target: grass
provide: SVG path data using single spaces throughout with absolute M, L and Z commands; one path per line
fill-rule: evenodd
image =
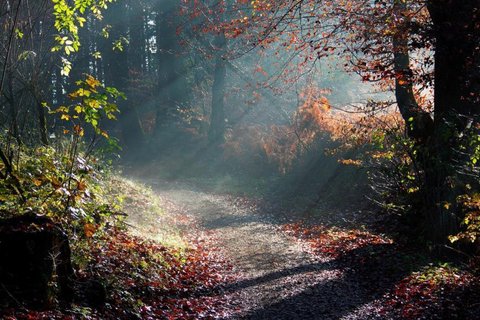
M 126 178 L 120 175 L 111 176 L 106 185 L 107 192 L 113 201 L 115 198 L 120 204 L 121 210 L 126 214 L 125 223 L 129 226 L 128 230 L 132 235 L 152 240 L 160 243 L 165 246 L 179 249 L 188 246 L 182 235 L 182 229 L 175 220 L 175 216 L 171 213 L 167 213 L 164 208 L 164 204 L 151 188 L 135 180 Z

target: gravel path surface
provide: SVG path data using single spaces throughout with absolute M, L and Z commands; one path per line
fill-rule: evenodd
M 375 314 L 377 306 L 368 286 L 357 281 L 347 266 L 311 254 L 305 245 L 279 231 L 274 218 L 261 212 L 253 205 L 244 199 L 204 192 L 186 184 L 176 183 L 149 183 L 163 202 L 193 217 L 202 228 L 213 233 L 225 255 L 231 260 L 240 278 L 238 282 L 227 286 L 225 290 L 231 299 L 234 319 L 365 319 L 382 318 Z

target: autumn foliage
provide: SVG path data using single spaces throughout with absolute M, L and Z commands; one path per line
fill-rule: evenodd
M 107 294 L 105 306 L 91 307 L 99 301 L 92 301 L 95 297 L 88 296 L 72 307 L 64 310 L 36 311 L 13 309 L 3 309 L 0 314 L 5 319 L 74 319 L 81 316 L 87 319 L 107 319 L 137 317 L 144 319 L 193 319 L 204 318 L 211 319 L 227 315 L 228 303 L 222 296 L 221 285 L 234 278 L 227 275 L 228 266 L 215 252 L 206 238 L 191 243 L 190 248 L 181 250 L 167 247 L 132 236 L 121 230 L 113 230 L 105 234 L 90 239 L 88 251 L 84 251 L 82 259 L 88 259 L 87 263 L 77 267 L 77 286 L 82 288 L 82 283 L 87 284 L 93 279 L 98 279 L 105 287 Z

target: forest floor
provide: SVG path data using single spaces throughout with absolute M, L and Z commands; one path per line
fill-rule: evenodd
M 396 241 L 382 233 L 360 225 L 365 216 L 357 212 L 327 214 L 321 219 L 286 222 L 285 215 L 279 214 L 273 206 L 269 206 L 256 199 L 205 191 L 191 183 L 145 180 L 159 199 L 159 204 L 169 212 L 188 216 L 195 225 L 212 239 L 211 246 L 234 267 L 216 270 L 227 273 L 221 278 L 235 279 L 222 284 L 220 290 L 223 297 L 223 315 L 217 318 L 234 319 L 471 319 L 479 309 L 478 278 L 460 268 L 448 263 L 441 263 L 425 256 L 419 249 Z M 130 220 L 144 236 L 155 238 L 156 228 L 164 227 L 140 216 L 131 215 Z
M 111 177 L 108 184 L 111 195 L 122 199 L 127 228 L 111 228 L 94 234 L 84 242 L 73 243 L 73 260 L 76 271 L 76 298 L 73 304 L 64 306 L 53 303 L 51 309 L 33 311 L 21 306 L 0 310 L 0 319 L 92 319 L 182 319 L 320 319 L 477 319 L 480 312 L 480 272 L 462 261 L 446 262 L 431 257 L 425 250 L 402 238 L 397 225 L 389 223 L 384 217 L 360 210 L 354 204 L 349 210 L 342 204 L 342 209 L 317 206 L 316 213 L 285 212 L 282 204 L 255 197 L 253 193 L 243 196 L 224 187 L 209 188 L 205 181 L 186 180 L 170 181 L 149 175 L 137 175 L 129 179 L 118 176 Z M 92 291 L 87 286 L 100 282 L 105 289 L 105 301 L 91 296 Z

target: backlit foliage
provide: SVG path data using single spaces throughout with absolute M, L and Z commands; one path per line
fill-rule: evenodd
M 116 1 L 114 0 L 74 0 L 73 3 L 66 0 L 51 0 L 53 4 L 53 14 L 55 18 L 54 25 L 59 34 L 55 36 L 56 43 L 51 50 L 52 52 L 63 51 L 67 56 L 78 51 L 81 45 L 79 34 L 79 29 L 84 27 L 88 16 L 90 14 L 94 15 L 97 19 L 102 19 L 102 11 L 107 9 L 109 3 Z M 72 67 L 71 62 L 66 58 L 62 58 L 62 75 L 68 76 Z
M 472 243 L 478 242 L 480 238 L 480 194 L 476 193 L 472 194 L 468 194 L 461 196 L 458 200 L 466 214 L 462 222 L 465 230 L 456 235 L 451 236 L 450 239 L 453 243 L 457 241 L 462 240 Z
M 83 136 L 86 130 L 85 126 L 89 126 L 95 133 L 109 139 L 109 137 L 106 131 L 102 130 L 101 125 L 101 121 L 110 120 L 115 120 L 119 111 L 116 102 L 121 99 L 126 99 L 126 96 L 115 88 L 111 87 L 105 87 L 101 82 L 88 74 L 84 80 L 79 80 L 75 83 L 79 88 L 68 94 L 68 98 L 71 100 L 72 104 L 67 106 L 61 106 L 50 112 L 58 115 L 61 119 L 71 124 L 69 129 L 64 129 L 63 133 L 68 134 L 72 133 L 78 136 Z

